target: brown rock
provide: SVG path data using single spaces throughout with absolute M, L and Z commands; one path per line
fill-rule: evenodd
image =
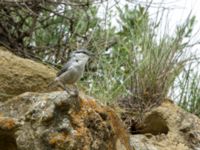
M 162 105 L 150 111 L 149 113 L 145 114 L 145 118 L 143 124 L 143 126 L 140 130 L 140 134 L 134 135 L 131 136 L 131 145 L 137 150 L 141 150 L 139 149 L 146 150 L 199 150 L 200 148 L 200 119 L 196 116 L 185 111 L 179 107 L 169 101 L 166 100 L 166 101 L 162 103 Z
M 18 150 L 47 150 L 51 149 L 60 150 L 131 150 L 129 143 L 129 137 L 124 128 L 123 125 L 118 117 L 112 109 L 106 106 L 99 104 L 92 99 L 83 95 L 79 97 L 75 96 L 70 96 L 65 92 L 42 93 L 33 93 L 29 92 L 13 98 L 5 102 L 0 108 L 1 115 L 12 118 L 20 121 L 21 127 L 15 132 L 14 136 L 8 136 L 7 139 L 12 138 Z M 6 126 L 5 130 L 14 124 L 4 123 L 2 127 Z M 3 144 L 0 147 L 4 150 Z M 0 129 L 1 127 L 1 119 L 0 121 Z M 4 143 L 7 142 L 2 139 Z
M 17 130 L 17 129 L 20 125 L 20 124 L 16 119 L 5 117 L 0 117 L 0 149 L 3 150 L 17 150 L 17 147 L 15 137 L 15 133 Z
M 2 47 L 0 47 L 0 98 L 0 102 L 4 101 L 11 97 L 21 94 L 28 91 L 47 91 L 47 85 L 52 81 L 55 76 L 55 70 L 47 66 L 33 61 L 28 59 L 24 59 L 14 55 Z

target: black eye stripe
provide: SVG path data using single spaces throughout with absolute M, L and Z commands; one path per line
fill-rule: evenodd
M 89 52 L 83 51 L 78 51 L 74 53 L 82 53 L 88 55 L 89 55 Z

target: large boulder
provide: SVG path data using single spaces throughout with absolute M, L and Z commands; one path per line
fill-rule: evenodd
M 23 93 L 29 91 L 38 91 L 42 92 L 48 91 L 47 85 L 52 81 L 55 76 L 56 71 L 48 66 L 40 63 L 38 63 L 28 59 L 21 58 L 13 54 L 2 47 L 0 47 L 0 98 L 0 102 L 2 102 L 12 97 Z
M 102 150 L 131 150 L 129 143 L 129 136 L 124 128 L 122 123 L 114 111 L 109 107 L 97 103 L 93 99 L 83 95 L 79 96 L 71 96 L 61 90 L 56 92 L 46 93 L 38 93 L 28 92 L 10 99 L 0 106 L 0 140 L 1 138 L 0 146 L 1 150 L 51 150 Z
M 131 142 L 132 147 L 133 147 L 137 150 L 193 150 L 200 150 L 200 119 L 196 116 L 185 111 L 176 105 L 171 101 L 169 100 L 165 100 L 159 107 L 155 108 L 146 114 L 145 114 L 144 118 L 144 122 L 141 124 L 143 125 L 140 129 L 140 134 L 132 135 L 130 140 Z

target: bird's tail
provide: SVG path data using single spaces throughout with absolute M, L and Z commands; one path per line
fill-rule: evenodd
M 53 88 L 56 84 L 56 81 L 55 80 L 53 81 L 48 84 L 48 88 L 53 86 Z
M 48 84 L 48 89 L 50 87 L 54 87 L 58 86 L 58 83 L 59 79 L 58 78 L 54 78 L 56 79 Z

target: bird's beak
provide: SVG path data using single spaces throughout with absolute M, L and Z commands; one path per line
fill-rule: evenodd
M 95 58 L 97 56 L 95 54 L 89 51 L 87 51 L 87 55 L 92 58 Z
M 96 55 L 94 53 L 90 52 L 89 56 L 92 57 L 96 57 Z

